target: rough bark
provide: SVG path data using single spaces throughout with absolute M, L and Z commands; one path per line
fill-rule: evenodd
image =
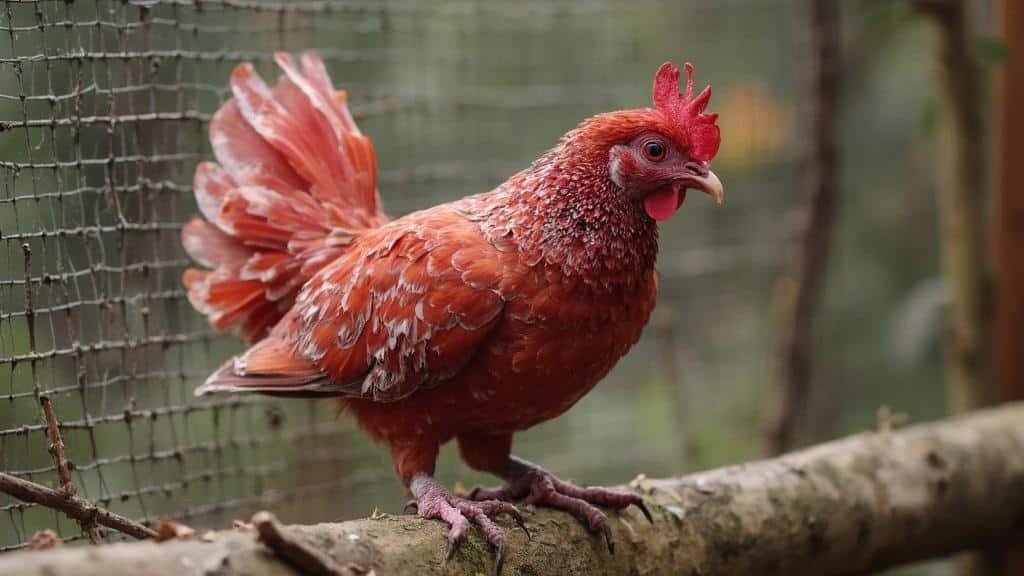
M 649 525 L 635 509 L 612 517 L 618 552 L 610 557 L 604 543 L 564 513 L 544 509 L 526 515 L 532 538 L 506 523 L 510 540 L 505 575 L 718 574 L 856 574 L 916 560 L 944 555 L 1000 540 L 1024 524 L 1024 404 L 1014 404 L 935 424 L 918 426 L 894 433 L 866 433 L 774 459 L 674 479 L 633 481 L 632 487 L 645 493 L 656 520 Z M 145 542 L 15 553 L 0 557 L 0 575 L 24 576 L 164 574 L 277 575 L 297 573 L 253 538 L 256 531 L 217 533 L 210 541 Z M 387 517 L 332 524 L 280 528 L 294 558 L 295 547 L 310 546 L 321 552 L 315 563 L 332 565 L 335 574 L 360 574 L 372 569 L 376 575 L 492 574 L 492 553 L 476 535 L 468 539 L 446 566 L 443 562 L 445 529 L 440 523 L 409 516 Z

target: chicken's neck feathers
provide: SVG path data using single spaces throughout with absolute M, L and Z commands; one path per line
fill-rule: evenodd
M 560 268 L 564 274 L 598 287 L 633 285 L 648 278 L 654 267 L 657 251 L 657 226 L 638 203 L 630 200 L 610 178 L 606 156 L 574 154 L 572 148 L 564 142 L 537 160 L 529 169 L 518 173 L 492 192 L 480 197 L 487 205 L 484 231 L 493 238 L 510 236 L 530 265 L 541 261 Z

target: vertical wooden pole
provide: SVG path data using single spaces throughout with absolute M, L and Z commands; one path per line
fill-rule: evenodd
M 968 37 L 966 2 L 949 2 L 949 8 L 940 15 L 940 76 L 943 123 L 940 139 L 943 151 L 940 162 L 945 169 L 940 186 L 939 199 L 943 269 L 952 293 L 951 320 L 947 354 L 949 406 L 953 412 L 962 412 L 979 408 L 991 402 L 986 340 L 988 335 L 985 301 L 986 282 L 983 231 L 985 169 L 977 76 Z
M 993 369 L 999 398 L 1003 401 L 1024 399 L 1024 4 L 1019 0 L 1000 0 L 997 14 L 1009 58 L 1003 65 L 997 80 L 997 194 L 993 213 L 994 225 L 993 263 L 995 271 L 995 284 L 993 330 Z M 1024 535 L 1019 535 L 1006 549 L 1006 576 L 1024 576 Z
M 841 72 L 839 0 L 808 0 L 811 53 L 809 92 L 811 122 L 810 135 L 804 157 L 804 186 L 806 201 L 799 259 L 796 263 L 793 298 L 787 304 L 779 350 L 781 389 L 776 409 L 766 423 L 763 440 L 766 453 L 780 454 L 791 447 L 798 418 L 807 404 L 811 377 L 812 340 L 811 333 L 820 289 L 825 272 L 838 186 L 837 121 Z
M 987 302 L 987 278 L 984 237 L 985 162 L 978 80 L 968 23 L 967 1 L 959 0 L 918 0 L 913 4 L 934 19 L 938 35 L 938 96 L 941 114 L 938 203 L 940 224 L 941 265 L 951 296 L 947 358 L 948 404 L 951 412 L 961 412 L 979 408 L 994 401 L 990 376 L 989 318 Z
M 997 87 L 997 102 L 998 112 L 997 131 L 998 145 L 997 194 L 994 209 L 994 263 L 996 279 L 994 330 L 995 355 L 994 361 L 1000 399 L 1005 401 L 1024 399 L 1024 4 L 1016 0 L 1002 0 L 1000 19 L 1004 40 L 1009 51 L 1009 58 L 1000 71 Z
M 938 38 L 937 93 L 940 109 L 938 210 L 940 227 L 941 268 L 951 296 L 946 352 L 948 409 L 955 413 L 977 409 L 996 401 L 992 377 L 990 300 L 985 240 L 985 153 L 978 77 L 969 22 L 969 3 L 965 0 L 914 0 L 913 5 L 934 21 Z M 957 558 L 957 574 L 983 576 L 999 574 L 1002 553 L 994 542 L 984 550 Z

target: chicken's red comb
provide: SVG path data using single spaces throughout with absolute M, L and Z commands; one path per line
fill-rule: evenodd
M 711 87 L 707 86 L 697 95 L 693 96 L 693 66 L 688 61 L 684 66 L 687 78 L 685 93 L 679 93 L 678 86 L 680 71 L 670 62 L 665 62 L 658 70 L 654 81 L 652 95 L 655 106 L 671 120 L 687 137 L 690 156 L 696 160 L 709 161 L 717 154 L 720 143 L 720 131 L 715 123 L 718 115 L 714 113 L 704 114 L 704 110 L 711 96 Z

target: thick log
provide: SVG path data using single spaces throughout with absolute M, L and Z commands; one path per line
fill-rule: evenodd
M 893 432 L 865 433 L 778 458 L 672 479 L 634 481 L 630 486 L 644 493 L 656 520 L 651 525 L 634 509 L 612 516 L 617 552 L 611 557 L 602 541 L 564 513 L 543 509 L 525 514 L 532 538 L 506 522 L 510 543 L 505 575 L 718 574 L 858 574 L 921 559 L 937 557 L 999 541 L 1024 525 L 1024 404 L 1018 403 L 951 420 Z M 492 553 L 477 536 L 470 537 L 446 565 L 443 560 L 446 529 L 439 523 L 410 516 L 386 517 L 338 523 L 218 533 L 210 541 L 137 542 L 103 546 L 14 553 L 0 557 L 0 574 L 18 576 L 174 574 L 277 575 L 298 574 L 254 536 L 274 537 L 288 560 L 332 574 L 421 575 L 494 573 Z M 316 550 L 304 556 L 303 548 Z

